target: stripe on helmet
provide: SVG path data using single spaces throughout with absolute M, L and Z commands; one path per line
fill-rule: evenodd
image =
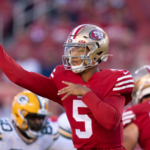
M 73 37 L 71 36 L 70 35 L 72 35 L 72 34 L 74 30 L 74 28 L 70 33 L 69 36 L 69 40 L 70 39 Z
M 87 25 L 84 25 L 86 24 L 82 25 L 81 25 L 77 27 L 74 29 L 73 30 L 73 31 L 69 34 L 74 36 L 70 36 L 69 40 L 70 39 L 75 39 L 76 37 L 76 36 L 80 30 L 82 28 Z
M 37 95 L 36 95 L 40 105 L 41 110 L 42 109 L 46 109 L 46 106 L 42 98 L 41 98 Z

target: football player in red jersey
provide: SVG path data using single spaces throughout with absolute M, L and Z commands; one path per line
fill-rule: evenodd
M 100 28 L 94 25 L 84 24 L 73 29 L 64 45 L 65 49 L 63 57 L 63 64 L 56 67 L 49 78 L 33 72 L 28 72 L 22 68 L 3 51 L 2 47 L 0 47 L 0 67 L 11 81 L 41 96 L 51 99 L 64 107 L 72 129 L 72 137 L 74 145 L 78 150 L 105 149 L 123 150 L 122 141 L 123 143 L 123 132 L 122 115 L 124 107 L 131 99 L 131 95 L 134 84 L 133 79 L 129 71 L 123 70 L 108 69 L 104 70 L 99 70 L 98 65 L 101 61 L 106 61 L 108 56 L 108 46 L 109 42 L 107 34 Z
M 127 109 L 123 114 L 124 135 L 124 140 L 123 144 L 126 149 L 128 150 L 132 150 L 136 147 L 137 143 L 145 150 L 150 150 L 150 132 L 149 128 L 150 124 L 150 66 L 143 66 L 135 72 L 135 76 L 134 78 L 135 84 L 133 92 L 133 97 L 137 104 Z

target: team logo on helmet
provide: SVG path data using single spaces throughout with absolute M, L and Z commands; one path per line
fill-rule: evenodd
M 23 105 L 28 103 L 29 101 L 28 97 L 24 95 L 20 95 L 19 97 L 18 95 L 17 101 L 19 104 L 23 104 Z
M 101 31 L 97 29 L 93 30 L 92 30 L 89 35 L 90 37 L 91 38 L 95 40 L 102 40 L 104 37 L 104 33 Z

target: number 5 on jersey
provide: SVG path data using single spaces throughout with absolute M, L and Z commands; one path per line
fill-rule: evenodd
M 85 107 L 83 108 L 88 107 L 81 101 L 83 100 L 73 100 L 73 118 L 78 122 L 84 122 L 85 124 L 85 131 L 80 131 L 80 129 L 75 129 L 76 135 L 80 138 L 90 138 L 93 133 L 92 130 L 92 121 L 89 117 L 89 116 L 85 114 L 86 115 L 80 115 L 78 112 L 78 108 L 81 107 Z

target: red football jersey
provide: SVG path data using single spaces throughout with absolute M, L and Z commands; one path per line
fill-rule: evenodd
M 137 126 L 139 130 L 139 145 L 145 150 L 150 150 L 150 129 L 149 131 L 150 123 L 150 101 L 146 101 L 148 102 L 141 103 L 137 105 L 135 105 L 127 109 L 123 114 L 123 123 L 124 127 L 125 127 L 131 123 L 135 123 Z
M 105 148 L 122 147 L 123 135 L 122 114 L 125 103 L 126 105 L 131 99 L 131 95 L 134 84 L 132 77 L 129 71 L 123 70 L 102 70 L 92 75 L 92 76 L 85 84 L 78 73 L 77 75 L 71 71 L 65 70 L 62 65 L 56 67 L 49 78 L 43 76 L 39 74 L 31 72 L 28 72 L 23 69 L 0 48 L 0 67 L 10 80 L 15 83 L 41 96 L 51 99 L 60 104 L 65 108 L 72 130 L 73 142 L 76 148 Z M 57 96 L 58 90 L 68 86 L 62 83 L 62 81 L 66 81 L 82 85 L 88 87 L 92 90 L 84 95 L 83 97 L 77 96 L 72 95 L 62 101 L 61 98 L 65 95 Z

